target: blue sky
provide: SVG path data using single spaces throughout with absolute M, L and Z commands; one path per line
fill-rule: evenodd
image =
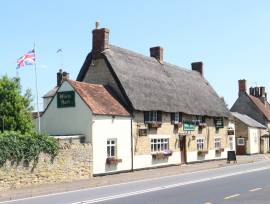
M 204 61 L 205 76 L 220 96 L 224 96 L 227 103 L 231 106 L 237 97 L 238 91 L 238 79 L 247 79 L 249 86 L 261 85 L 266 86 L 268 91 L 270 86 L 269 75 L 270 62 L 269 58 L 270 52 L 270 1 L 232 0 L 221 1 L 209 0 L 164 1 L 160 0 L 142 0 L 130 1 L 122 0 L 108 1 L 104 0 L 94 1 L 87 0 L 65 1 L 45 1 L 29 0 L 19 1 L 12 0 L 0 2 L 0 23 L 1 27 L 0 44 L 1 50 L 0 75 L 16 76 L 16 59 L 32 48 L 35 40 L 37 53 L 39 96 L 41 96 L 56 85 L 56 74 L 60 66 L 59 57 L 56 53 L 57 49 L 62 48 L 63 52 L 64 69 L 70 73 L 71 78 L 75 79 L 91 46 L 91 32 L 94 27 L 96 19 L 100 21 L 102 27 L 108 27 L 110 31 L 110 43 L 144 54 L 149 56 L 149 48 L 160 44 L 164 49 L 164 60 L 171 63 L 190 69 L 190 63 L 196 61 Z M 19 71 L 22 83 L 23 89 L 31 88 L 35 95 L 34 70 L 31 65 Z

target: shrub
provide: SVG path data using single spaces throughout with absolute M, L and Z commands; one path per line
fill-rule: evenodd
M 57 155 L 59 151 L 59 144 L 54 138 L 44 134 L 36 134 L 38 133 L 26 134 L 24 135 L 18 132 L 5 132 L 0 135 L 0 167 L 4 165 L 7 161 L 11 161 L 11 163 L 18 165 L 22 161 L 25 163 L 29 163 L 33 161 L 32 172 L 36 166 L 38 162 L 39 156 L 42 152 L 51 156 L 51 163 Z

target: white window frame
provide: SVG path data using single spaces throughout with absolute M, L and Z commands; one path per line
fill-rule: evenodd
M 110 158 L 115 158 L 117 154 L 117 139 L 113 138 L 109 138 L 111 139 L 107 139 L 107 157 Z M 114 147 L 114 152 L 112 155 L 113 149 L 112 151 L 112 147 Z
M 245 146 L 245 138 L 237 138 L 237 145 L 240 146 Z M 243 142 L 240 142 L 241 141 Z
M 199 151 L 204 150 L 204 138 L 197 138 L 196 142 L 197 144 L 197 150 Z
M 153 116 L 152 119 L 153 122 L 157 122 L 158 120 L 158 115 L 157 111 L 152 111 Z
M 152 153 L 161 152 L 168 150 L 169 150 L 169 139 L 167 138 L 154 138 L 152 139 L 151 140 L 151 151 Z
M 177 112 L 173 115 L 175 116 L 174 121 L 178 123 L 180 122 L 180 114 L 181 113 Z
M 214 141 L 214 145 L 216 150 L 221 148 L 221 137 L 215 137 Z

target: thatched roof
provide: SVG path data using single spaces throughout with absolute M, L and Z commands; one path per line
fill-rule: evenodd
M 181 112 L 194 115 L 201 115 L 221 117 L 229 117 L 230 113 L 226 107 L 224 101 L 221 99 L 210 85 L 198 72 L 189 70 L 167 63 L 160 64 L 155 58 L 142 55 L 125 49 L 110 45 L 110 48 L 105 50 L 102 54 L 103 56 L 108 62 L 117 79 L 122 87 L 124 92 L 131 104 L 133 109 L 143 111 L 158 110 L 166 112 Z M 91 59 L 91 52 L 87 58 L 76 80 L 82 81 L 90 65 Z

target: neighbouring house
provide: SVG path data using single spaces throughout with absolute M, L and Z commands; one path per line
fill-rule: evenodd
M 236 154 L 240 155 L 245 154 L 257 154 L 263 152 L 265 152 L 265 148 L 263 143 L 262 132 L 267 129 L 267 127 L 261 124 L 247 115 L 235 112 L 232 112 L 233 117 L 234 115 L 235 121 L 236 141 Z
M 108 86 L 114 91 L 118 99 L 131 114 L 132 117 L 133 155 L 133 165 L 134 169 L 148 168 L 157 166 L 226 158 L 229 147 L 228 128 L 230 114 L 223 100 L 222 100 L 204 77 L 203 72 L 203 62 L 198 62 L 192 63 L 192 70 L 185 69 L 168 63 L 163 60 L 163 48 L 158 46 L 150 48 L 150 56 L 145 56 L 141 54 L 109 44 L 109 29 L 105 28 L 100 29 L 97 25 L 93 31 L 92 50 L 88 55 L 77 77 L 77 81 L 89 83 L 100 84 Z
M 129 113 L 116 99 L 109 87 L 102 85 L 92 84 L 75 81 L 65 78 L 58 84 L 57 88 L 46 106 L 41 118 L 41 131 L 57 138 L 63 138 L 72 140 L 79 139 L 83 143 L 92 143 L 92 152 L 88 153 L 92 155 L 93 160 L 92 173 L 94 175 L 123 171 L 128 171 L 132 169 L 131 132 L 131 118 Z M 61 70 L 57 75 L 62 74 Z
M 265 87 L 250 87 L 249 92 L 248 94 L 247 91 L 247 83 L 245 79 L 238 81 L 239 87 L 239 91 L 237 100 L 235 102 L 231 108 L 231 112 L 236 112 L 244 114 L 252 118 L 261 124 L 267 127 L 267 129 L 263 129 L 262 132 L 263 138 L 261 142 L 265 148 L 263 148 L 263 152 L 261 153 L 265 153 L 269 151 L 269 139 L 270 117 L 270 106 L 268 101 L 267 100 L 267 95 Z

